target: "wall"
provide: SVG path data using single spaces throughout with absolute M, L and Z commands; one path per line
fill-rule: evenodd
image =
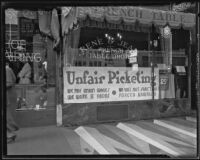
M 154 100 L 142 101 L 127 102 L 103 103 L 96 103 L 74 104 L 67 104 L 63 106 L 63 126 L 80 125 L 97 123 L 106 122 L 120 121 L 133 120 L 152 119 L 166 117 L 181 116 L 190 115 L 191 113 L 190 107 L 190 103 L 188 99 L 169 99 L 167 100 L 158 100 L 152 101 Z

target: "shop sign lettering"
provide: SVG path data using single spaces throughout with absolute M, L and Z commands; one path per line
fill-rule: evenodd
M 97 39 L 90 41 L 86 43 L 79 48 L 84 49 L 89 49 L 98 48 L 102 48 L 102 46 L 109 46 L 108 44 L 104 42 L 102 38 L 97 38 Z M 126 49 L 131 50 L 133 49 L 133 46 L 128 43 L 128 42 L 121 40 L 119 42 L 113 41 L 113 43 L 117 43 L 115 44 L 119 47 L 117 48 L 122 48 L 122 47 Z M 111 47 L 106 48 L 109 49 L 113 47 Z
M 130 55 L 129 50 L 115 49 L 105 49 L 101 48 L 103 49 L 79 49 L 78 51 L 78 55 L 77 53 L 73 53 L 78 57 L 82 58 L 95 59 L 102 59 L 106 60 L 109 59 L 113 59 L 117 60 L 126 59 L 130 57 Z
M 157 12 L 153 11 L 152 14 L 153 14 L 153 18 L 152 16 L 153 20 L 169 21 L 175 21 L 173 22 L 179 21 L 178 16 L 177 18 L 177 14 L 173 13 L 167 13 Z
M 139 67 L 137 71 L 133 71 L 131 68 L 119 67 L 65 67 L 63 71 L 64 73 L 64 103 L 84 103 L 95 102 L 118 101 L 122 101 L 143 100 L 152 99 L 152 83 L 154 86 L 154 99 L 158 99 L 159 89 L 158 90 L 159 80 L 159 74 L 158 69 L 155 69 L 154 77 L 151 76 L 151 68 L 140 68 Z
M 118 20 L 122 17 L 124 21 L 133 22 L 134 24 L 136 20 L 138 20 L 145 23 L 149 22 L 151 23 L 152 21 L 160 23 L 165 22 L 173 22 L 178 23 L 176 22 L 183 23 L 191 23 L 195 24 L 195 16 L 182 13 L 174 12 L 168 12 L 160 10 L 152 10 L 143 8 L 135 7 L 79 7 L 78 10 L 78 16 L 81 17 L 79 18 L 84 17 L 89 14 L 89 16 L 102 19 L 103 17 L 107 17 L 108 19 L 112 19 L 112 18 L 117 21 Z
M 9 61 L 14 62 L 18 61 L 25 62 L 29 61 L 32 62 L 40 62 L 41 60 L 41 54 L 39 53 L 30 53 L 16 52 L 17 51 L 13 52 L 10 52 L 6 51 L 5 54 L 7 59 L 8 57 Z
M 176 4 L 178 5 L 174 4 L 172 7 L 172 10 L 175 11 L 182 11 L 186 10 L 191 7 L 192 7 L 192 3 L 188 2 L 184 2 L 185 3 Z M 194 6 L 194 5 L 193 4 L 193 6 Z
M 26 52 L 26 40 L 10 40 L 7 44 L 6 42 L 7 47 L 6 48 L 5 54 L 8 59 L 12 62 L 13 61 L 21 61 L 28 62 L 26 61 L 35 62 L 40 62 L 41 60 L 41 54 L 39 53 L 32 53 Z

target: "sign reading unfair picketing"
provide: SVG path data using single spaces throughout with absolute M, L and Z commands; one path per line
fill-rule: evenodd
M 155 69 L 153 79 L 151 73 L 151 68 L 140 68 L 136 71 L 132 70 L 132 68 L 118 67 L 64 67 L 64 103 L 78 103 L 101 102 L 120 101 L 124 101 L 145 100 L 152 99 L 152 85 L 154 85 L 154 99 L 158 99 L 159 95 L 159 88 L 158 90 L 159 82 L 159 73 L 158 69 Z

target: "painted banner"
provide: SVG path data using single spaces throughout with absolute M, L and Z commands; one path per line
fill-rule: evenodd
M 137 21 L 142 24 L 147 25 L 154 23 L 154 25 L 163 26 L 167 24 L 173 27 L 180 27 L 178 26 L 182 25 L 185 27 L 194 27 L 195 25 L 195 14 L 187 13 L 176 12 L 166 11 L 154 9 L 143 8 L 139 7 L 129 6 L 116 7 L 112 6 L 113 7 L 77 7 L 77 11 L 76 16 L 80 19 L 84 19 L 88 16 L 93 20 L 99 21 L 103 22 L 105 18 L 108 22 L 114 23 L 118 23 L 121 19 L 127 24 L 132 24 L 136 22 Z
M 120 67 L 64 67 L 64 103 L 81 103 L 100 102 L 123 101 L 145 100 L 152 99 L 152 84 L 154 84 L 154 99 L 158 99 L 159 95 L 159 70 L 155 68 L 154 74 L 154 78 L 151 77 L 151 68 L 140 68 L 139 67 L 137 71 L 133 71 L 131 67 L 130 68 Z
M 175 88 L 174 79 L 174 75 L 172 74 L 160 74 L 159 76 L 160 82 L 159 87 L 160 85 L 160 92 L 159 90 L 160 97 L 161 99 L 168 98 L 175 98 Z

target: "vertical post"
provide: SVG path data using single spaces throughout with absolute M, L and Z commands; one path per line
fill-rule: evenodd
M 191 96 L 191 92 L 192 88 L 191 84 L 192 78 L 191 80 L 192 75 L 192 71 L 191 68 L 192 70 L 192 65 L 191 65 L 192 63 L 192 59 L 191 61 L 192 57 L 191 58 L 192 54 L 192 32 L 193 31 L 189 30 L 189 34 L 190 38 L 189 39 L 189 43 L 187 47 L 188 47 L 188 55 L 186 59 L 186 60 L 185 64 L 186 62 L 188 77 L 187 75 L 188 81 L 188 95 L 187 95 L 189 99 L 191 105 L 192 107 Z
M 150 58 L 151 44 L 151 31 L 149 31 L 148 34 L 148 67 L 150 64 Z
M 152 23 L 152 36 L 151 37 L 152 45 L 151 49 L 152 47 L 152 53 L 151 58 L 152 56 L 151 65 L 151 78 L 152 92 L 152 98 L 154 101 L 154 41 L 155 37 L 154 39 L 155 35 L 155 27 Z
M 198 2 L 196 3 L 197 7 L 196 20 L 196 21 L 197 41 L 196 40 L 197 44 L 197 87 L 196 85 L 197 89 L 197 107 L 200 106 L 200 2 Z M 196 108 L 199 110 L 200 108 Z
M 199 116 L 200 113 L 200 2 L 196 2 L 197 9 L 196 20 L 197 36 L 197 59 L 198 57 L 197 62 L 197 111 Z M 197 153 L 200 153 L 200 145 L 198 142 L 198 146 L 197 149 L 198 147 Z M 198 123 L 199 121 L 199 117 L 198 115 L 197 117 Z M 197 141 L 199 140 L 199 136 L 197 136 Z
M 62 93 L 63 95 L 62 90 L 63 92 L 62 87 L 62 67 L 63 69 L 62 64 L 63 64 L 62 59 L 62 45 L 63 47 L 62 42 L 63 44 L 62 38 L 61 21 L 61 15 L 62 13 L 60 8 L 58 9 L 57 10 L 58 16 L 60 27 L 60 34 L 59 32 L 60 38 L 60 42 L 58 50 L 56 56 L 56 65 L 57 63 L 56 68 L 56 112 L 57 126 L 61 126 L 62 124 L 62 104 L 63 100 L 62 97 L 63 99 Z

